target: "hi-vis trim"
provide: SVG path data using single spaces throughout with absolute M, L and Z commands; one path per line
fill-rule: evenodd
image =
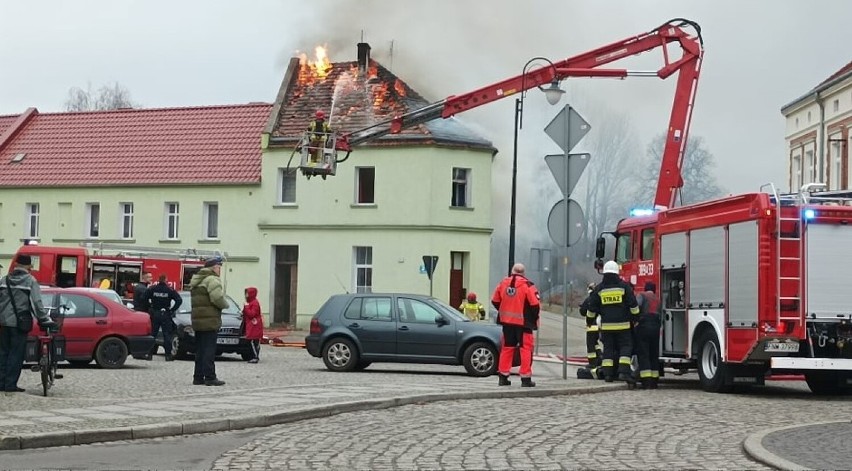
M 602 289 L 599 293 L 600 298 L 603 305 L 619 304 L 622 303 L 625 291 L 623 288 L 605 288 L 607 289 Z

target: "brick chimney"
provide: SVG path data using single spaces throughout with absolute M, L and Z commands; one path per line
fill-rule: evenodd
M 370 57 L 370 52 L 371 48 L 369 44 L 364 42 L 357 43 L 357 58 L 360 71 L 364 72 L 368 69 Z

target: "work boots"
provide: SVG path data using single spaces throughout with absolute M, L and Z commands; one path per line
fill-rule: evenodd
M 506 375 L 498 374 L 499 379 L 498 380 L 498 386 L 509 386 L 512 384 L 510 383 L 508 375 Z
M 521 378 L 522 383 L 520 387 L 535 387 L 536 383 L 531 380 L 533 379 L 529 378 Z
M 170 354 L 166 354 L 165 357 L 165 361 L 169 362 L 174 360 L 173 356 Z

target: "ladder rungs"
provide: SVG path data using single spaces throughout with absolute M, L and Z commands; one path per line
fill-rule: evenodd
M 779 237 L 779 240 L 799 241 L 801 241 L 801 238 L 797 237 Z
M 780 277 L 780 279 L 785 280 L 800 280 L 800 277 Z
M 800 300 L 800 297 L 780 297 L 780 299 L 789 300 Z
M 799 257 L 780 257 L 781 260 L 801 260 L 801 258 Z
M 800 221 L 800 218 L 796 217 L 797 218 L 790 218 L 780 217 L 779 220 L 784 221 Z

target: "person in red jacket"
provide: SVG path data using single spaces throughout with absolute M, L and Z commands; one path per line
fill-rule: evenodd
M 263 336 L 263 320 L 261 312 L 261 307 L 257 299 L 257 289 L 254 287 L 246 287 L 245 294 L 246 303 L 243 308 L 243 321 L 245 325 L 245 338 L 250 341 L 253 357 L 247 362 L 252 363 L 258 363 L 259 359 L 260 344 Z
M 519 372 L 523 387 L 534 387 L 536 383 L 532 382 L 532 362 L 534 343 L 533 331 L 538 329 L 540 309 L 539 293 L 533 283 L 524 276 L 525 268 L 523 264 L 517 263 L 512 268 L 512 274 L 502 280 L 495 290 L 491 300 L 493 305 L 498 311 L 497 323 L 503 326 L 502 344 L 498 366 L 498 386 L 507 386 L 511 384 L 508 378 L 516 350 L 520 348 L 520 367 Z

